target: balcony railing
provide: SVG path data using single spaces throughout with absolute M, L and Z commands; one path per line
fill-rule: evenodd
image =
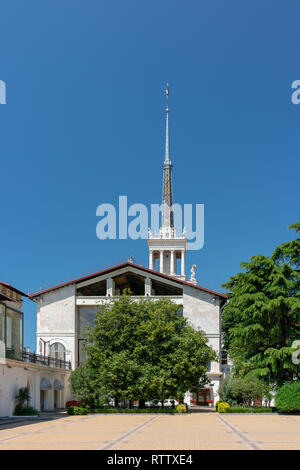
M 49 356 L 40 355 L 24 350 L 18 354 L 14 353 L 10 350 L 6 350 L 6 358 L 9 359 L 20 360 L 26 362 L 34 363 L 39 364 L 46 366 L 58 368 L 62 369 L 71 370 L 71 362 Z

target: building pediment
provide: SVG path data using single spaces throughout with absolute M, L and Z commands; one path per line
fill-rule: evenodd
M 227 295 L 210 290 L 194 284 L 144 267 L 130 262 L 126 262 L 119 265 L 79 278 L 61 284 L 29 295 L 29 298 L 34 299 L 39 296 L 57 289 L 60 289 L 72 284 L 75 284 L 77 291 L 84 287 L 91 286 L 92 289 L 93 284 L 98 284 L 101 291 L 101 282 L 103 291 L 104 293 L 103 287 L 107 282 L 107 280 L 113 279 L 113 280 L 121 276 L 126 276 L 135 275 L 141 279 L 150 279 L 152 284 L 157 284 L 158 289 L 160 285 L 174 287 L 172 288 L 183 289 L 185 285 L 192 287 L 194 289 L 199 289 L 217 296 L 225 301 L 227 299 Z

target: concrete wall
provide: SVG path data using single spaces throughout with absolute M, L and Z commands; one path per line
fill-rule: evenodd
M 52 384 L 52 389 L 46 392 L 45 410 L 54 410 L 54 384 L 55 380 L 59 380 L 64 385 L 64 389 L 59 392 L 57 407 L 64 408 L 67 400 L 71 399 L 69 388 L 68 379 L 70 375 L 70 371 L 52 368 L 24 362 L 11 360 L 7 359 L 0 364 L 0 416 L 12 416 L 15 408 L 16 402 L 15 398 L 20 388 L 29 385 L 31 398 L 30 405 L 40 411 L 41 406 L 40 401 L 40 383 L 43 378 L 47 379 Z
M 72 364 L 72 368 L 75 368 L 76 358 L 76 306 L 75 285 L 73 284 L 42 295 L 37 298 L 37 352 L 40 353 L 40 338 L 48 343 L 47 347 L 56 342 L 60 342 L 66 347 L 66 360 L 70 360 Z M 46 350 L 46 355 L 50 352 Z
M 189 286 L 184 286 L 183 291 L 183 315 L 196 327 L 200 327 L 206 334 L 208 338 L 208 343 L 220 356 L 221 347 L 220 300 L 215 295 Z M 219 361 L 211 362 L 211 367 L 208 375 L 211 380 L 211 398 L 215 403 L 219 398 L 218 391 L 222 375 Z

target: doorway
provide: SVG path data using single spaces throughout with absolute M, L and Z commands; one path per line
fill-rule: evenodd
M 54 408 L 55 410 L 60 408 L 60 391 L 58 390 L 54 390 Z
M 197 396 L 196 399 L 197 405 L 202 406 L 207 406 L 209 405 L 208 401 L 210 398 L 210 390 L 208 389 L 202 389 L 197 392 Z
M 46 396 L 47 392 L 44 390 L 40 390 L 40 410 L 43 411 L 46 409 Z

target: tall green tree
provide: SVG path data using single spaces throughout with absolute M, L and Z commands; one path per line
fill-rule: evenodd
M 130 399 L 150 400 L 155 399 L 163 402 L 167 399 L 183 399 L 185 392 L 199 386 L 200 382 L 206 382 L 206 375 L 207 363 L 217 357 L 214 352 L 207 344 L 207 339 L 203 332 L 192 327 L 184 317 L 178 313 L 178 306 L 166 299 L 156 301 L 148 299 L 135 302 L 129 295 L 124 295 L 99 310 L 97 314 L 94 327 L 89 331 L 85 346 L 87 354 L 87 359 L 83 367 L 85 369 L 84 376 L 93 375 L 93 386 L 97 386 L 119 400 Z
M 240 375 L 249 373 L 257 375 L 266 381 L 280 386 L 285 382 L 300 378 L 299 366 L 292 363 L 292 354 L 295 350 L 291 344 L 300 337 L 300 280 L 299 265 L 300 239 L 298 239 L 279 245 L 271 257 L 260 255 L 251 257 L 249 262 L 245 262 L 240 265 L 245 270 L 230 278 L 224 285 L 230 291 L 229 296 L 230 301 L 225 307 L 223 313 L 223 326 L 225 346 L 234 362 L 235 369 Z M 300 229 L 300 222 L 291 226 L 299 233 Z

